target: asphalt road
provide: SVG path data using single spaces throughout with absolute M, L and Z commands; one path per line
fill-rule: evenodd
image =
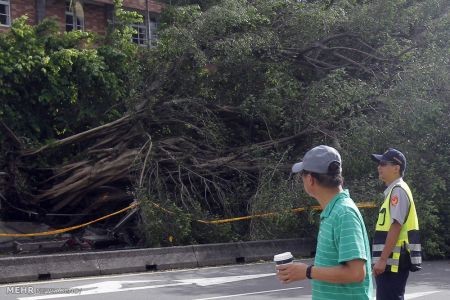
M 275 276 L 273 263 L 252 264 L 158 272 L 69 279 L 40 282 L 20 283 L 0 286 L 0 299 L 5 300 L 14 299 L 29 300 L 70 298 L 84 300 L 105 299 L 112 300 L 127 299 L 138 300 L 142 299 L 175 300 L 181 299 L 196 300 L 229 299 L 256 299 L 260 300 L 271 299 L 311 299 L 311 289 L 309 280 L 286 285 L 279 283 Z M 432 262 L 425 262 L 421 272 L 411 273 L 406 292 L 406 299 L 416 299 L 439 300 L 450 299 L 450 261 L 436 261 Z

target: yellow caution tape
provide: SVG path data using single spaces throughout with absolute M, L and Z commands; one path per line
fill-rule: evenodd
M 124 212 L 137 206 L 138 204 L 139 203 L 134 203 L 129 206 L 113 213 L 104 216 L 89 222 L 82 224 L 66 228 L 59 229 L 51 231 L 35 233 L 25 233 L 27 234 L 19 233 L 0 233 L 0 237 L 25 237 L 42 236 L 53 235 L 63 233 L 84 227 L 108 218 Z
M 205 224 L 221 224 L 233 222 L 237 221 L 248 220 L 253 218 L 264 217 L 269 217 L 274 216 L 280 214 L 279 212 L 267 212 L 269 213 L 264 213 L 256 214 L 248 216 L 236 217 L 227 219 L 215 220 L 206 221 L 204 220 L 196 220 L 197 222 Z M 358 208 L 375 208 L 377 207 L 375 203 L 373 202 L 361 202 L 363 203 L 358 203 L 356 204 Z M 292 212 L 296 213 L 301 212 L 306 210 L 306 208 L 296 208 L 286 211 L 287 212 Z M 321 206 L 310 206 L 309 208 L 314 211 L 321 210 Z
M 66 228 L 59 229 L 51 231 L 35 233 L 0 233 L 0 237 L 25 237 L 42 236 L 53 235 L 63 233 L 84 227 L 89 225 L 119 214 L 136 207 L 140 204 L 136 202 L 129 206 L 115 212 L 86 223 Z M 280 214 L 279 212 L 270 212 L 264 213 L 256 214 L 248 216 L 244 216 L 217 220 L 196 220 L 197 222 L 205 224 L 221 224 L 261 217 L 269 217 L 274 216 Z M 358 208 L 376 208 L 377 206 L 372 202 L 364 202 L 362 203 L 358 203 L 356 204 Z M 306 208 L 294 208 L 289 211 L 296 213 L 301 212 L 306 210 Z M 157 207 L 162 210 L 168 213 L 172 214 L 174 213 L 162 207 L 155 203 L 152 203 Z M 311 206 L 310 209 L 316 211 L 321 210 L 321 206 Z

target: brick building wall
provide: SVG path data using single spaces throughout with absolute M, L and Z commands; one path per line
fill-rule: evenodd
M 31 24 L 35 24 L 36 20 L 36 12 L 35 1 L 33 0 L 10 0 L 10 19 L 11 21 L 20 17 L 24 15 L 28 15 L 28 23 Z M 5 31 L 9 29 L 9 26 L 0 26 L 0 32 Z
M 124 0 L 124 7 L 128 7 L 137 9 L 146 11 L 145 10 L 146 8 L 146 0 Z M 161 4 L 156 2 L 156 1 L 149 0 L 148 3 L 149 11 L 151 11 L 159 13 L 161 12 L 162 6 Z
M 146 4 L 147 0 L 124 0 L 123 2 L 123 6 L 129 8 L 131 8 L 145 11 L 146 9 Z M 148 3 L 149 11 L 157 13 L 161 13 L 163 6 L 162 4 L 157 2 L 157 1 L 152 0 L 148 0 Z M 112 4 L 114 0 L 96 0 L 96 2 L 108 4 Z
M 28 22 L 31 24 L 35 24 L 36 20 L 36 12 L 35 1 L 33 0 L 10 0 L 10 5 L 11 19 L 13 20 L 23 15 L 27 15 L 28 17 Z
M 83 3 L 85 30 L 105 35 L 108 23 L 108 7 L 112 7 L 113 3 L 113 0 L 85 0 Z M 11 21 L 23 15 L 28 15 L 28 22 L 31 24 L 36 24 L 38 19 L 37 14 L 37 0 L 10 0 Z M 54 17 L 60 25 L 61 31 L 65 31 L 65 0 L 45 0 L 45 17 Z M 124 0 L 123 5 L 125 9 L 139 10 L 144 16 L 146 15 L 145 11 L 147 6 L 147 0 Z M 148 0 L 148 8 L 151 15 L 160 14 L 164 5 L 152 0 Z M 9 29 L 9 26 L 0 26 L 0 32 Z
M 84 4 L 85 26 L 85 30 L 94 32 L 100 34 L 105 34 L 107 29 L 108 19 L 107 14 L 108 16 L 107 6 L 103 5 L 101 6 L 93 4 Z
M 49 17 L 53 18 L 57 21 L 60 26 L 61 31 L 65 31 L 65 0 L 48 0 L 46 1 L 45 12 L 45 17 Z

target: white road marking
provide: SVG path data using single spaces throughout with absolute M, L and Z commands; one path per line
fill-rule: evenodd
M 236 265 L 230 265 L 226 266 L 215 266 L 196 268 L 179 269 L 159 270 L 156 272 L 142 272 L 126 273 L 114 275 L 96 275 L 80 277 L 68 278 L 57 279 L 53 279 L 42 281 L 34 281 L 14 283 L 0 284 L 0 288 L 2 287 L 15 286 L 21 286 L 40 285 L 50 283 L 68 282 L 75 281 L 96 280 L 100 279 L 115 278 L 119 278 L 137 276 L 146 276 L 150 275 L 152 276 L 159 275 L 167 273 L 183 273 L 201 270 L 228 269 L 226 268 L 236 268 Z M 265 262 L 256 262 L 254 263 L 250 263 L 239 265 L 239 267 L 251 266 L 256 265 L 261 265 L 268 264 Z
M 190 285 L 190 283 L 163 284 L 160 285 L 144 286 L 126 288 L 122 288 L 122 283 L 129 284 L 135 283 L 139 283 L 140 281 L 132 282 L 134 281 L 127 281 L 123 282 L 119 281 L 109 281 L 74 287 L 70 289 L 81 289 L 81 292 L 77 294 L 75 293 L 71 293 L 55 294 L 18 298 L 18 300 L 39 300 L 43 299 L 64 298 L 80 296 L 109 293 L 129 291 L 160 288 L 175 286 L 186 285 Z
M 195 300 L 205 300 L 222 299 L 236 297 L 242 296 L 246 296 L 260 294 L 277 292 L 289 290 L 300 289 L 304 288 L 302 287 L 296 287 L 294 288 L 279 289 L 273 290 L 261 291 L 249 293 L 245 293 L 229 295 L 219 296 L 206 298 L 202 298 L 194 299 Z M 413 299 L 432 294 L 440 292 L 441 291 L 430 291 L 428 292 L 422 292 L 406 294 L 404 299 L 408 300 Z M 310 299 L 312 295 L 302 295 L 305 296 L 309 296 L 309 300 Z
M 258 291 L 260 292 L 246 293 L 238 294 L 221 296 L 205 298 L 193 299 L 196 300 L 203 300 L 222 299 L 236 297 L 243 296 L 260 294 L 277 292 L 282 291 L 298 289 L 302 289 L 304 287 L 296 287 L 294 288 L 278 289 L 274 290 Z
M 405 294 L 405 299 L 408 300 L 417 298 L 425 296 L 436 293 L 441 292 L 437 290 L 437 291 L 420 292 Z
M 177 283 L 132 287 L 123 288 L 123 285 L 137 284 L 161 281 L 162 280 L 148 280 L 126 281 L 106 281 L 72 287 L 69 289 L 74 290 L 80 290 L 80 293 L 62 293 L 17 298 L 20 300 L 35 300 L 50 299 L 64 297 L 64 298 L 71 297 L 89 295 L 102 294 L 138 290 L 162 288 L 185 285 L 192 285 L 205 286 L 216 285 L 239 281 L 261 278 L 276 275 L 273 273 L 266 273 L 265 274 L 245 275 L 220 277 L 187 279 L 183 280 L 173 280 Z
M 246 275 L 232 276 L 219 277 L 209 278 L 198 278 L 194 279 L 176 280 L 177 281 L 185 283 L 195 284 L 201 286 L 206 286 L 213 285 L 222 284 L 239 281 L 254 279 L 266 277 L 271 276 L 275 276 L 275 273 L 267 273 L 265 274 Z

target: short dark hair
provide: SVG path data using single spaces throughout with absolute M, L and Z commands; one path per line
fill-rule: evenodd
M 399 170 L 399 174 L 402 178 L 403 177 L 405 173 L 405 169 L 404 165 L 402 165 L 396 162 L 392 162 L 393 165 L 396 165 L 400 167 Z
M 318 182 L 321 186 L 329 188 L 333 188 L 338 187 L 343 184 L 344 180 L 340 171 L 340 163 L 336 161 L 334 162 L 333 162 L 329 165 L 327 174 L 321 174 L 305 170 L 301 171 L 301 175 L 303 176 L 309 174 L 318 181 Z

